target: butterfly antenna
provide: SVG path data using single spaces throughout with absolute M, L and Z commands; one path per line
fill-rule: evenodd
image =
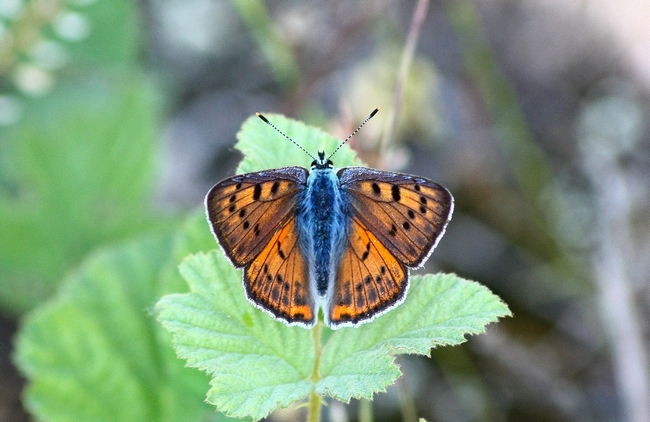
M 340 144 L 328 158 L 328 160 L 332 158 L 337 151 L 344 145 L 358 132 L 359 132 L 362 127 L 379 111 L 381 107 L 376 107 L 372 112 L 359 126 L 356 130 L 355 130 L 343 141 Z
M 316 160 L 317 159 L 304 148 L 291 138 L 280 130 L 264 116 L 261 113 L 257 112 L 256 115 L 267 124 L 269 125 L 278 132 L 308 155 L 314 160 Z

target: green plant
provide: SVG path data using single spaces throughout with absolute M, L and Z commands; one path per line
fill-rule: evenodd
M 33 308 L 54 294 L 63 277 L 95 247 L 168 225 L 170 219 L 152 211 L 149 204 L 156 169 L 157 153 L 156 140 L 160 117 L 160 98 L 154 85 L 141 69 L 138 61 L 137 10 L 131 1 L 78 2 L 28 2 L 15 18 L 3 24 L 0 45 L 11 46 L 11 50 L 0 48 L 0 96 L 16 107 L 16 121 L 0 128 L 0 278 L 0 307 L 6 313 L 20 314 Z M 61 60 L 55 69 L 36 52 L 44 45 L 46 51 L 59 51 Z M 76 19 L 77 29 L 86 28 L 74 42 L 60 35 L 73 36 L 59 20 Z M 48 76 L 28 78 L 36 72 Z M 38 86 L 31 86 L 38 81 L 50 81 Z M 10 42 L 17 36 L 22 42 Z
M 207 400 L 229 416 L 239 417 L 250 416 L 255 420 L 263 418 L 278 406 L 283 407 L 308 397 L 309 420 L 319 420 L 321 398 L 327 395 L 347 403 L 351 398 L 371 398 L 374 393 L 382 391 L 400 376 L 400 371 L 394 362 L 394 356 L 400 354 L 428 355 L 431 347 L 460 344 L 465 340 L 465 335 L 483 332 L 485 325 L 509 314 L 508 308 L 485 287 L 450 274 L 414 276 L 405 304 L 365 325 L 333 331 L 319 323 L 311 331 L 277 322 L 246 302 L 239 271 L 230 266 L 219 250 L 190 256 L 180 266 L 181 273 L 190 286 L 190 292 L 165 296 L 157 305 L 160 321 L 173 333 L 176 351 L 188 364 L 212 374 Z M 268 128 L 252 117 L 242 126 L 237 147 L 246 155 L 238 171 L 244 172 L 299 163 L 305 160 L 304 153 L 281 137 L 268 138 Z M 273 114 L 270 118 L 286 135 L 298 140 L 307 149 L 332 151 L 338 141 L 323 132 Z M 350 165 L 356 162 L 352 153 L 347 147 L 336 157 L 338 165 Z
M 483 332 L 485 325 L 509 314 L 508 307 L 481 285 L 447 274 L 414 276 L 406 303 L 369 324 L 333 331 L 319 324 L 311 331 L 282 324 L 250 305 L 245 299 L 239 271 L 230 266 L 218 249 L 201 211 L 178 228 L 175 236 L 150 236 L 93 253 L 76 272 L 67 277 L 55 298 L 27 315 L 18 335 L 16 361 L 29 381 L 24 401 L 31 412 L 41 419 L 54 420 L 187 421 L 204 419 L 212 411 L 203 401 L 207 390 L 207 401 L 229 416 L 260 419 L 276 408 L 308 397 L 311 421 L 318 418 L 322 397 L 327 395 L 346 402 L 352 397 L 369 398 L 395 381 L 401 372 L 394 362 L 395 355 L 406 353 L 428 355 L 431 347 L 463 343 L 465 335 Z M 248 171 L 271 165 L 296 164 L 306 159 L 302 152 L 281 137 L 268 137 L 268 128 L 254 117 L 244 123 L 237 146 L 247 155 L 239 170 Z M 331 150 L 339 142 L 320 130 L 274 115 L 269 116 L 286 134 L 300 140 L 306 148 Z M 176 352 L 188 365 L 209 372 L 211 379 L 195 369 L 183 367 L 183 361 L 175 357 L 171 335 L 155 322 L 154 314 L 173 335 Z M 356 163 L 353 152 L 346 148 L 337 157 L 343 165 Z M 183 259 L 180 269 L 183 280 L 174 268 Z M 227 420 L 226 416 L 213 414 L 219 420 Z
M 213 412 L 203 403 L 208 379 L 198 371 L 184 367 L 183 362 L 177 358 L 171 345 L 171 337 L 153 318 L 154 303 L 163 295 L 188 290 L 175 268 L 184 255 L 213 247 L 213 243 L 202 213 L 196 213 L 171 236 L 146 236 L 125 244 L 99 250 L 88 257 L 76 271 L 64 280 L 58 294 L 51 300 L 26 315 L 17 337 L 15 361 L 28 380 L 23 402 L 38 419 L 57 421 L 81 420 L 132 421 L 154 420 L 161 421 L 180 421 L 203 420 Z M 213 420 L 221 421 L 228 419 L 216 414 Z

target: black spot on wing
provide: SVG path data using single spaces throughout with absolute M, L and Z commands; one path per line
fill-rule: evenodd
M 278 253 L 281 259 L 286 259 L 286 256 L 284 252 L 281 247 L 281 243 L 279 242 L 277 242 L 278 248 Z
M 368 258 L 370 249 L 370 243 L 369 241 L 366 245 L 366 249 L 363 253 L 361 258 L 363 262 L 364 261 Z
M 337 305 L 342 306 L 347 306 L 351 305 L 352 301 L 351 295 L 350 292 L 350 286 L 351 282 L 346 280 L 343 284 L 342 289 L 342 295 L 339 296 L 337 301 Z
M 275 181 L 272 186 L 270 191 L 271 191 L 272 195 L 273 194 L 277 193 L 278 189 L 280 185 L 281 184 L 277 181 Z
M 392 185 L 391 192 L 393 200 L 399 202 L 401 198 L 400 189 L 398 185 Z
M 255 184 L 254 189 L 253 195 L 253 199 L 256 201 L 260 199 L 261 195 L 261 186 L 258 182 L 258 184 Z

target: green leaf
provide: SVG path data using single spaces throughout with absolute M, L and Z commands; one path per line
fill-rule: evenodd
M 287 166 L 300 166 L 308 168 L 313 159 L 306 153 L 256 116 L 252 116 L 246 120 L 237 136 L 238 140 L 236 147 L 245 155 L 238 168 L 237 173 L 244 173 L 266 169 Z M 308 126 L 301 122 L 293 120 L 277 114 L 265 114 L 266 118 L 281 131 L 292 139 L 315 158 L 319 150 L 325 151 L 328 156 L 340 145 L 340 141 L 320 129 Z M 353 151 L 346 145 L 338 151 L 332 159 L 337 167 L 357 165 L 362 165 L 361 161 L 357 159 Z
M 175 263 L 181 263 L 185 257 L 191 254 L 216 248 L 217 246 L 215 238 L 210 229 L 207 221 L 205 209 L 203 207 L 191 215 L 186 221 L 181 231 L 181 235 L 177 240 L 174 251 Z M 173 270 L 178 274 L 176 266 Z
M 241 282 L 241 274 L 224 259 L 221 252 L 189 256 L 180 266 L 180 271 L 189 284 L 192 293 L 165 296 L 157 305 L 160 320 L 167 329 L 174 333 L 174 342 L 178 355 L 187 360 L 188 365 L 207 371 L 213 375 L 207 401 L 216 405 L 218 410 L 230 416 L 241 417 L 249 415 L 256 419 L 262 418 L 278 406 L 284 407 L 306 396 L 313 387 L 309 380 L 315 357 L 309 331 L 295 327 L 289 327 L 253 307 L 245 298 Z
M 168 219 L 153 211 L 148 204 L 153 183 L 156 154 L 157 102 L 151 86 L 139 75 L 124 75 L 120 78 L 106 78 L 99 83 L 58 86 L 56 93 L 33 104 L 32 113 L 9 131 L 7 153 L 11 156 L 10 189 L 0 190 L 0 232 L 3 238 L 0 247 L 0 306 L 17 313 L 30 309 L 51 295 L 66 272 L 75 265 L 96 245 L 120 239 L 163 225 Z
M 485 333 L 484 326 L 510 314 L 509 308 L 485 287 L 477 283 L 460 278 L 453 274 L 413 276 L 406 301 L 397 308 L 367 324 L 354 328 L 343 328 L 333 332 L 323 350 L 320 368 L 322 379 L 317 383 L 316 392 L 322 395 L 326 394 L 346 402 L 351 398 L 371 398 L 374 393 L 381 391 L 394 382 L 400 374 L 399 368 L 394 364 L 392 356 L 399 354 L 409 354 L 430 355 L 430 349 L 437 346 L 456 345 L 464 342 L 466 335 Z
M 17 338 L 16 362 L 29 381 L 25 396 L 26 407 L 39 419 L 57 421 L 154 421 L 182 421 L 199 420 L 211 411 L 203 403 L 207 380 L 204 374 L 184 367 L 170 346 L 170 335 L 159 326 L 151 315 L 153 305 L 159 296 L 159 270 L 166 265 L 172 254 L 172 239 L 168 236 L 147 238 L 127 245 L 101 251 L 92 255 L 73 276 L 67 279 L 59 296 L 27 315 Z
M 206 230 L 207 224 L 205 211 L 201 209 L 193 213 L 187 218 L 178 234 L 176 235 L 171 259 L 166 267 L 162 269 L 159 298 L 167 293 L 172 292 L 184 293 L 188 291 L 188 287 L 187 283 L 181 276 L 178 270 L 178 265 L 188 255 L 202 251 L 212 249 L 216 246 L 214 237 L 210 230 Z
M 140 43 L 141 38 L 138 29 L 141 23 L 137 4 L 129 0 L 113 0 L 109 1 L 101 0 L 84 6 L 70 7 L 70 10 L 88 20 L 90 32 L 88 38 L 75 42 L 66 43 L 66 47 L 69 51 L 72 60 L 71 67 L 77 68 L 91 66 L 122 66 L 130 64 L 139 59 Z
M 176 352 L 192 366 L 206 371 L 213 376 L 207 400 L 216 405 L 217 409 L 231 416 L 240 417 L 247 415 L 259 420 L 278 406 L 282 407 L 302 399 L 313 389 L 319 394 L 347 401 L 352 397 L 370 397 L 394 382 L 400 373 L 391 356 L 398 354 L 428 354 L 433 346 L 462 344 L 466 335 L 484 332 L 485 325 L 509 314 L 508 308 L 485 287 L 450 274 L 424 277 L 413 277 L 411 290 L 404 304 L 372 322 L 355 328 L 343 328 L 332 333 L 323 349 L 320 368 L 321 379 L 314 382 L 311 377 L 315 360 L 315 352 L 308 329 L 289 327 L 250 305 L 245 298 L 240 273 L 227 263 L 219 251 L 187 257 L 179 269 L 190 286 L 191 293 L 165 296 L 158 304 L 159 318 L 165 327 L 173 333 Z

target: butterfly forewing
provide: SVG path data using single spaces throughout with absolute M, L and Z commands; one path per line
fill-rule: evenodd
M 361 321 L 369 319 L 382 312 L 389 309 L 403 300 L 407 285 L 407 270 L 396 258 L 358 218 L 354 217 L 351 221 L 349 229 L 348 243 L 345 247 L 332 293 L 333 301 L 330 305 L 329 320 L 330 325 L 335 327 L 341 324 L 355 324 Z
M 296 219 L 292 217 L 277 231 L 273 235 L 259 254 L 251 263 L 246 266 L 244 274 L 244 284 L 248 298 L 260 307 L 273 315 L 290 323 L 296 323 L 308 326 L 312 325 L 315 319 L 314 302 L 309 286 L 308 265 L 298 243 L 298 231 L 296 225 Z
M 386 172 L 364 168 L 351 167 L 341 169 L 338 173 L 342 188 L 346 193 L 353 213 L 399 261 L 410 267 L 421 266 L 444 233 L 447 224 L 453 211 L 453 197 L 446 188 L 425 178 L 399 173 Z
M 206 198 L 206 206 L 208 217 L 214 233 L 227 256 L 235 266 L 242 267 L 254 259 L 268 243 L 273 235 L 290 217 L 296 204 L 296 196 L 305 185 L 308 171 L 300 167 L 286 167 L 236 176 L 223 180 L 212 188 Z

